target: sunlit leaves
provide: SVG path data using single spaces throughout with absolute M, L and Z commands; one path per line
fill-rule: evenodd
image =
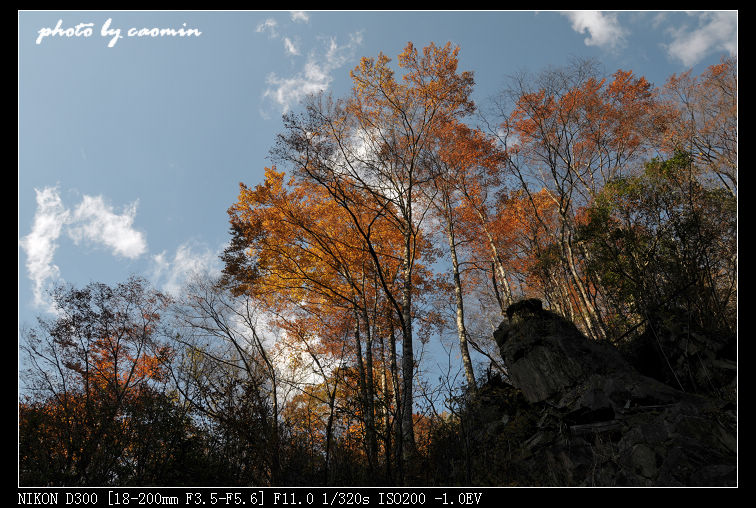
M 676 151 L 685 151 L 690 153 L 705 171 L 705 176 L 717 186 L 724 186 L 733 196 L 737 195 L 737 154 L 738 128 L 737 61 L 730 58 L 710 67 L 699 76 L 692 75 L 691 71 L 671 76 L 663 88 L 664 95 L 677 112 L 673 128 L 668 131 L 666 148 L 672 153 Z

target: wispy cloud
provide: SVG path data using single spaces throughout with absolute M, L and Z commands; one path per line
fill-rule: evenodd
M 106 248 L 112 255 L 135 259 L 145 255 L 148 250 L 145 235 L 134 228 L 137 206 L 136 202 L 127 206 L 119 213 L 101 196 L 84 195 L 78 205 L 72 208 L 66 208 L 56 187 L 47 187 L 36 191 L 37 208 L 30 233 L 18 241 L 26 254 L 26 267 L 29 278 L 32 282 L 33 303 L 37 308 L 54 314 L 56 310 L 49 298 L 49 291 L 55 283 L 62 281 L 61 271 L 54 261 L 60 235 L 66 235 L 77 245 L 88 245 Z M 147 274 L 155 286 L 171 294 L 178 294 L 188 280 L 196 274 L 205 274 L 216 278 L 221 272 L 220 254 L 223 248 L 214 250 L 200 243 L 191 241 L 181 244 L 172 255 L 165 251 L 152 257 Z
M 19 242 L 27 256 L 26 267 L 33 286 L 34 304 L 38 307 L 50 306 L 46 299 L 46 293 L 51 283 L 59 278 L 59 268 L 53 262 L 55 252 L 58 246 L 56 242 L 60 235 L 63 227 L 69 219 L 69 212 L 65 209 L 56 188 L 47 188 L 40 190 L 35 190 L 36 196 L 37 210 L 35 214 L 31 232 Z
M 272 18 L 269 18 L 264 21 L 258 24 L 256 28 L 256 32 L 261 33 L 268 33 L 271 38 L 275 38 L 278 36 L 277 27 L 278 25 L 276 20 Z
M 285 39 L 284 37 L 284 45 L 287 52 L 288 53 L 292 55 L 298 55 L 300 54 L 296 46 L 292 41 L 290 38 L 286 37 Z
M 133 203 L 125 208 L 121 214 L 115 213 L 112 207 L 107 204 L 102 196 L 93 197 L 85 195 L 82 201 L 74 211 L 71 216 L 72 223 L 68 231 L 69 236 L 78 244 L 86 241 L 91 244 L 100 244 L 112 250 L 112 254 L 134 259 L 146 252 L 147 246 L 144 234 L 134 229 L 133 224 L 136 213 L 137 203 Z
M 293 39 L 287 36 L 283 36 L 278 23 L 275 18 L 268 18 L 257 25 L 256 30 L 257 33 L 263 33 L 267 34 L 269 39 L 281 39 L 287 55 L 292 56 L 296 56 L 300 55 L 299 49 Z M 294 22 L 307 22 L 309 19 L 305 13 L 301 11 L 294 11 L 291 15 Z
M 667 12 L 658 12 L 660 13 L 655 13 L 651 19 L 650 24 L 653 29 L 658 30 L 667 22 L 669 16 Z
M 320 54 L 314 51 L 309 55 L 301 71 L 290 77 L 282 77 L 272 72 L 267 78 L 268 87 L 264 93 L 264 98 L 273 101 L 285 113 L 300 101 L 307 95 L 320 92 L 328 89 L 333 79 L 332 73 L 344 65 L 353 58 L 357 47 L 362 44 L 362 34 L 358 32 L 350 35 L 349 41 L 343 45 L 339 45 L 334 37 L 326 41 L 325 52 Z
M 737 12 L 702 12 L 689 14 L 694 17 L 698 25 L 694 28 L 684 27 L 668 29 L 672 37 L 672 42 L 666 46 L 668 53 L 671 57 L 680 60 L 685 66 L 691 66 L 697 63 L 706 56 L 716 51 L 726 52 L 731 56 L 737 56 L 737 35 L 738 21 Z
M 616 13 L 609 13 L 601 11 L 589 11 L 568 11 L 560 13 L 570 20 L 572 28 L 577 32 L 583 34 L 587 33 L 589 35 L 584 40 L 585 44 L 589 46 L 597 46 L 607 49 L 614 49 L 622 44 L 628 32 L 619 24 Z
M 309 22 L 309 15 L 304 11 L 291 11 L 290 13 L 292 21 L 298 22 L 302 22 L 306 23 Z
M 47 290 L 57 281 L 61 279 L 59 267 L 54 263 L 54 256 L 58 246 L 57 240 L 65 230 L 77 245 L 85 242 L 94 245 L 102 245 L 111 250 L 113 254 L 133 259 L 139 257 L 147 251 L 147 245 L 144 234 L 134 229 L 133 224 L 136 213 L 136 202 L 130 205 L 120 214 L 114 212 L 112 207 L 107 205 L 103 197 L 84 196 L 80 204 L 72 211 L 65 207 L 56 187 L 48 187 L 41 190 L 35 189 L 37 208 L 32 226 L 31 232 L 20 240 L 20 244 L 26 253 L 26 267 L 32 286 L 34 305 L 52 312 L 56 311 L 47 299 Z
M 178 247 L 171 258 L 165 251 L 152 257 L 152 278 L 156 286 L 170 294 L 177 295 L 188 280 L 194 275 L 205 274 L 212 276 L 220 276 L 220 268 L 219 251 L 214 251 L 206 246 L 190 242 L 186 242 Z

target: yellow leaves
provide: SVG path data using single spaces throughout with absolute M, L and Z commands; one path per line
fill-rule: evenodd
M 265 182 L 254 189 L 241 188 L 238 202 L 229 209 L 232 223 L 246 247 L 246 252 L 257 268 L 257 277 L 252 283 L 254 293 L 259 297 L 266 295 L 271 304 L 278 308 L 303 305 L 312 306 L 343 304 L 354 291 L 353 287 L 360 284 L 371 264 L 368 251 L 355 229 L 354 220 L 363 221 L 362 208 L 356 206 L 351 217 L 328 193 L 326 189 L 309 181 L 286 180 L 284 173 L 267 167 Z M 392 230 L 383 227 L 384 219 L 365 216 L 363 228 L 371 227 L 376 239 Z M 359 196 L 354 195 L 353 202 L 359 202 Z
M 377 59 L 363 58 L 360 63 L 350 74 L 354 83 L 352 96 L 349 102 L 349 109 L 363 126 L 373 126 L 379 125 L 379 119 L 391 120 L 380 124 L 380 129 L 402 128 L 406 136 L 412 137 L 410 131 L 416 136 L 423 135 L 430 136 L 432 131 L 443 123 L 443 119 L 471 113 L 475 107 L 470 98 L 474 81 L 471 72 L 457 73 L 459 47 L 453 49 L 449 43 L 439 48 L 433 43 L 424 48 L 421 57 L 412 43 L 408 43 L 398 57 L 399 68 L 405 70 L 400 83 L 395 79 L 394 72 L 388 66 L 390 60 L 381 53 Z M 409 141 L 416 143 L 421 140 L 415 139 Z
M 397 86 L 394 77 L 393 71 L 388 66 L 390 59 L 380 52 L 378 58 L 363 57 L 357 67 L 349 73 L 353 81 L 353 93 L 356 98 L 361 98 L 369 102 L 380 101 L 392 96 L 396 93 Z
M 432 43 L 424 48 L 422 57 L 418 57 L 418 51 L 410 41 L 398 58 L 401 67 L 409 71 L 402 78 L 416 94 L 418 99 L 425 102 L 428 109 L 444 108 L 449 116 L 456 116 L 457 111 L 467 113 L 472 111 L 473 105 L 469 98 L 474 82 L 472 72 L 457 73 L 458 63 L 459 47 L 452 48 L 451 44 L 447 42 L 443 47 L 439 47 Z
M 281 193 L 283 186 L 284 172 L 278 172 L 273 168 L 266 167 L 264 171 L 265 175 L 263 183 L 258 185 L 253 189 L 248 188 L 245 184 L 240 183 L 239 201 L 230 208 L 229 214 L 233 215 L 233 212 L 242 210 L 246 207 L 251 207 L 268 202 L 272 197 Z
M 281 192 L 283 184 L 283 181 L 285 174 L 284 172 L 276 172 L 275 167 L 271 168 L 265 167 L 265 187 L 273 194 L 277 194 Z

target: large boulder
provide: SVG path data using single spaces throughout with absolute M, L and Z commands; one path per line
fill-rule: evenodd
M 669 486 L 734 485 L 736 480 L 736 417 L 734 405 L 730 402 L 684 392 L 641 374 L 627 362 L 612 345 L 589 340 L 570 322 L 552 312 L 543 309 L 540 301 L 533 299 L 514 303 L 507 311 L 508 318 L 494 333 L 510 381 L 541 414 L 537 430 L 521 446 L 519 452 L 520 467 L 539 483 L 558 485 L 664 485 Z

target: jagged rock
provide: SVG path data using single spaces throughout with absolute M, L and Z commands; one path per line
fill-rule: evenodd
M 524 320 L 533 317 L 538 317 L 542 315 L 543 311 L 542 302 L 537 299 L 533 298 L 531 299 L 527 299 L 516 302 L 509 306 L 506 312 L 510 324 L 513 320 Z
M 572 323 L 542 307 L 540 301 L 531 299 L 509 306 L 507 321 L 503 322 L 494 334 L 512 385 L 520 390 L 527 401 L 542 412 L 536 431 L 520 445 L 518 468 L 535 483 L 557 485 L 734 485 L 736 480 L 736 416 L 732 404 L 725 401 L 683 392 L 640 373 L 629 364 L 613 346 L 588 340 Z

